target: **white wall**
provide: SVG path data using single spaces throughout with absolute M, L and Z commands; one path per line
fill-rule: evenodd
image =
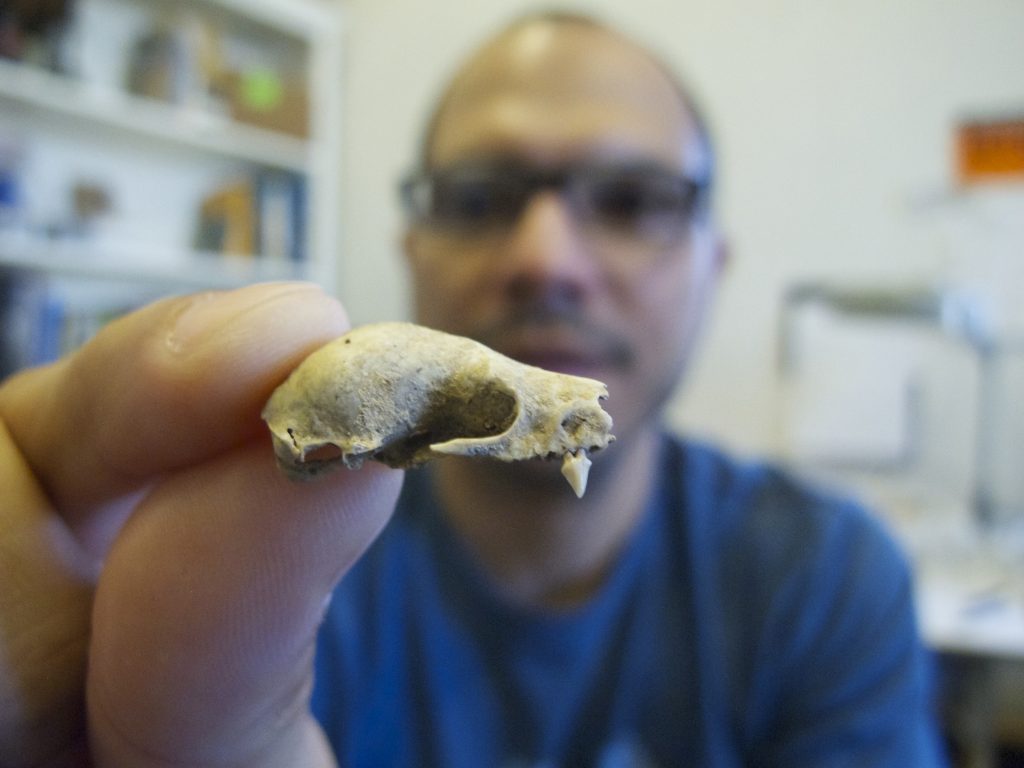
M 963 273 L 962 259 L 936 224 L 935 209 L 919 202 L 950 188 L 952 125 L 959 115 L 1024 112 L 1024 4 L 1017 0 L 756 0 L 633 0 L 629 3 L 595 0 L 570 5 L 601 13 L 645 39 L 686 73 L 709 113 L 720 146 L 720 215 L 733 242 L 733 260 L 699 364 L 670 415 L 676 423 L 745 451 L 779 450 L 781 386 L 776 368 L 777 318 L 781 290 L 791 280 L 807 276 L 903 280 Z M 397 240 L 400 224 L 393 190 L 395 180 L 412 160 L 423 114 L 443 79 L 466 51 L 497 24 L 532 5 L 506 0 L 472 3 L 461 0 L 348 0 L 344 246 L 339 291 L 357 322 L 406 315 L 405 285 Z

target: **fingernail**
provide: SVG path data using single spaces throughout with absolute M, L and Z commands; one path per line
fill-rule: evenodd
M 216 333 L 241 315 L 255 308 L 298 295 L 323 293 L 320 287 L 309 283 L 282 282 L 258 284 L 228 291 L 211 291 L 191 296 L 177 314 L 165 339 L 166 346 L 175 354 L 181 354 Z

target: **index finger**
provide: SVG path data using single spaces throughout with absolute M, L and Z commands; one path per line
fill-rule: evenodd
M 272 390 L 310 351 L 347 330 L 348 320 L 341 305 L 313 284 L 274 283 L 163 300 L 111 323 L 79 351 L 55 364 L 18 375 L 0 387 L 0 419 L 6 423 L 18 448 L 52 501 L 72 524 L 98 506 L 141 488 L 163 473 L 204 461 L 259 434 L 262 427 L 259 411 Z

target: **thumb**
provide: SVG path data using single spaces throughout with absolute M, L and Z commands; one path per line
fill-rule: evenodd
M 179 473 L 158 486 L 123 529 L 107 559 L 95 601 L 88 687 L 91 744 L 99 766 L 214 766 L 313 765 L 312 752 L 327 750 L 309 733 L 315 730 L 308 709 L 315 635 L 333 586 L 386 524 L 397 498 L 402 474 L 371 463 L 358 471 L 340 471 L 312 484 L 287 481 L 275 467 L 268 440 L 240 447 L 208 463 Z

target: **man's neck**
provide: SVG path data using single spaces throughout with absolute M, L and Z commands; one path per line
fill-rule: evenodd
M 438 463 L 438 491 L 447 518 L 493 581 L 499 593 L 520 604 L 564 609 L 580 604 L 597 591 L 642 514 L 656 478 L 659 435 L 653 428 L 625 443 L 619 440 L 594 458 L 589 489 L 583 498 L 578 500 L 560 475 L 558 462 L 531 466 L 448 458 Z

